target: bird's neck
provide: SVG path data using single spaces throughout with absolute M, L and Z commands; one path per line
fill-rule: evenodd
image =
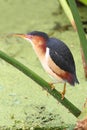
M 36 54 L 40 60 L 41 62 L 42 60 L 45 56 L 46 50 L 46 44 L 39 44 L 34 46 L 33 45 L 33 49 L 34 49 Z
M 36 38 L 31 39 L 33 40 L 28 39 L 26 40 L 30 41 L 36 54 L 41 62 L 43 62 L 41 61 L 45 58 L 46 48 L 46 40 L 43 38 L 36 37 Z

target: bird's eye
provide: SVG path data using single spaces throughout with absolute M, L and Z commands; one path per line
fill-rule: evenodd
M 28 35 L 27 38 L 32 39 L 34 37 L 32 35 Z

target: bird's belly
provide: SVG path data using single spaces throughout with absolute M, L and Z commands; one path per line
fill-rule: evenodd
M 42 65 L 45 70 L 53 80 L 53 81 L 57 83 L 58 82 L 64 82 L 64 80 L 54 72 L 52 70 L 48 65 L 47 61 L 43 60 L 42 61 L 41 63 Z

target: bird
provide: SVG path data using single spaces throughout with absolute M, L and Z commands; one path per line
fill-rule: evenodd
M 44 69 L 54 80 L 54 82 L 50 83 L 51 88 L 54 89 L 54 84 L 59 82 L 64 83 L 64 88 L 62 92 L 61 93 L 62 99 L 64 99 L 66 91 L 66 83 L 68 83 L 72 86 L 75 86 L 75 83 L 78 83 L 79 85 L 79 82 L 77 78 L 76 72 L 76 68 L 74 59 L 72 54 L 68 46 L 62 41 L 54 37 L 49 37 L 49 35 L 47 33 L 39 31 L 33 31 L 31 32 L 30 32 L 26 34 L 17 34 L 19 33 L 14 34 L 14 35 L 25 39 L 29 41 L 29 43 L 31 43 L 34 50 Z

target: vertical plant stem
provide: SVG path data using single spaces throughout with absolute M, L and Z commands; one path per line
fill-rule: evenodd
M 71 23 L 74 29 L 76 30 L 76 27 L 75 22 L 73 18 L 73 16 L 71 12 L 70 8 L 67 2 L 67 0 L 58 0 L 58 3 L 59 1 L 64 11 Z
M 75 21 L 78 33 L 81 45 L 84 55 L 84 57 L 87 65 L 87 42 L 84 30 L 83 29 L 81 21 L 78 10 L 76 5 L 75 0 L 68 0 L 68 2 L 70 6 L 71 11 Z

